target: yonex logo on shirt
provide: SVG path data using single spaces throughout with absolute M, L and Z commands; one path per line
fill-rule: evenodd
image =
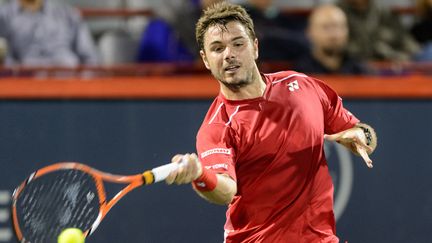
M 211 149 L 206 151 L 202 153 L 201 154 L 201 158 L 204 158 L 212 154 L 225 154 L 229 155 L 231 154 L 231 150 L 230 149 L 220 148 L 213 148 L 215 149 Z
M 209 166 L 205 166 L 206 169 L 212 169 L 214 170 L 219 169 L 223 169 L 228 170 L 228 164 L 224 163 L 219 163 L 221 164 L 216 164 Z
M 299 85 L 297 80 L 294 81 L 287 84 L 288 88 L 289 86 L 289 91 L 293 92 L 294 91 L 299 89 Z

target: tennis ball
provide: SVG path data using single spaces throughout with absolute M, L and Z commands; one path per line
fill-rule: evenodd
M 58 237 L 58 243 L 83 243 L 85 242 L 85 238 L 83 233 L 80 229 L 76 228 L 68 228 L 64 230 L 63 230 Z

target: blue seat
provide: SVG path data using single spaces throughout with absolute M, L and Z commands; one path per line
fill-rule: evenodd
M 190 62 L 195 60 L 195 56 L 184 46 L 172 28 L 168 23 L 161 19 L 154 19 L 150 21 L 142 35 L 138 49 L 137 62 Z

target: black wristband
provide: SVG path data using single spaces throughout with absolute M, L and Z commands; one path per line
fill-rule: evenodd
M 365 135 L 366 139 L 366 143 L 368 146 L 371 145 L 372 139 L 372 134 L 369 128 L 367 127 L 362 124 L 357 124 L 357 127 L 361 128 L 363 131 Z

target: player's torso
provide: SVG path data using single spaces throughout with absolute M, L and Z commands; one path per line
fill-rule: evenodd
M 235 200 L 232 209 L 241 208 L 241 212 L 231 211 L 233 220 L 237 220 L 236 227 L 252 222 L 259 224 L 265 221 L 270 217 L 277 217 L 279 210 L 283 210 L 289 205 L 304 198 L 299 195 L 304 193 L 305 187 L 312 178 L 322 155 L 323 132 L 324 128 L 322 105 L 312 83 L 308 81 L 300 74 L 293 73 L 291 77 L 287 75 L 280 76 L 276 75 L 265 76 L 268 83 L 264 97 L 244 104 L 240 103 L 227 105 L 226 110 L 227 114 L 232 114 L 237 110 L 236 114 L 232 118 L 229 124 L 236 134 L 237 146 L 235 163 L 239 196 Z

